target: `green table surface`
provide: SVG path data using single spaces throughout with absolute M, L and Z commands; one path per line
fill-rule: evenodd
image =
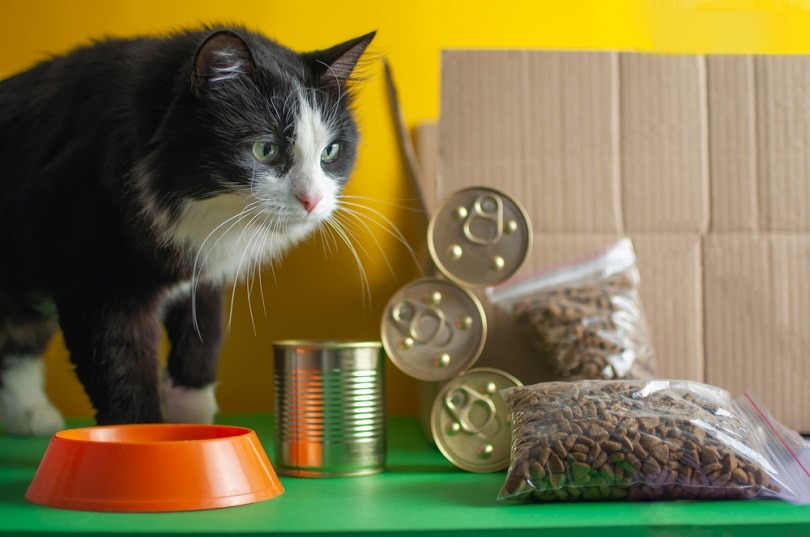
M 597 535 L 650 536 L 810 536 L 810 506 L 798 506 L 778 500 L 730 501 L 684 501 L 644 503 L 517 504 L 495 499 L 506 473 L 474 474 L 456 469 L 429 443 L 416 419 L 392 418 L 388 430 L 388 470 L 373 476 L 336 478 L 281 478 L 286 491 L 277 498 L 244 506 L 193 512 L 134 514 L 83 512 L 44 507 L 27 502 L 24 496 L 49 440 L 12 437 L 0 433 L 0 534 L 33 536 L 70 534 L 161 535 L 314 535 L 327 533 L 368 536 L 413 534 L 474 536 L 487 535 L 593 536 Z M 272 419 L 266 416 L 225 416 L 220 422 L 248 427 L 256 431 L 272 461 Z M 74 420 L 70 427 L 90 425 Z

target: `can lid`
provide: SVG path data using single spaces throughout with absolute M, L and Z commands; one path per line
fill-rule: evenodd
M 440 206 L 430 221 L 427 236 L 430 256 L 440 272 L 453 281 L 468 287 L 484 287 L 501 283 L 518 271 L 528 257 L 532 240 L 532 230 L 527 213 L 519 203 L 500 191 L 486 187 L 471 187 L 456 192 Z
M 382 343 L 389 358 L 403 372 L 418 379 L 430 381 L 441 381 L 454 377 L 471 367 L 483 351 L 487 332 L 487 322 L 484 310 L 478 298 L 469 291 L 451 282 L 436 278 L 423 278 L 414 281 L 400 289 L 390 300 L 384 311 L 381 327 Z
M 447 383 L 435 399 L 431 414 L 431 430 L 434 441 L 445 457 L 456 466 L 467 471 L 482 473 L 499 471 L 508 467 L 511 453 L 511 412 L 498 391 L 507 387 L 520 386 L 521 382 L 511 374 L 492 368 L 474 368 Z

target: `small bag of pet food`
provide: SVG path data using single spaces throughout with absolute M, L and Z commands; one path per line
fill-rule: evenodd
M 512 314 L 528 336 L 534 348 L 549 369 L 549 379 L 556 380 L 605 379 L 633 379 L 654 377 L 656 371 L 654 354 L 649 339 L 647 323 L 638 292 L 639 276 L 634 248 L 630 239 L 624 239 L 596 253 L 573 261 L 525 280 L 507 283 L 487 289 L 488 300 Z
M 671 380 L 654 380 L 552 382 L 500 390 L 512 415 L 512 443 L 508 473 L 498 499 L 536 501 L 721 499 L 780 498 L 796 503 L 810 503 L 810 444 L 795 432 L 776 422 L 754 395 L 749 393 L 733 401 L 725 390 L 698 382 Z

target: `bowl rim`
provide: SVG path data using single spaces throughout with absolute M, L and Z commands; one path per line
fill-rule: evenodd
M 101 445 L 119 446 L 124 445 L 165 445 L 204 442 L 225 441 L 250 435 L 253 431 L 246 427 L 232 425 L 177 423 L 150 423 L 143 424 L 98 425 L 66 429 L 54 433 L 53 437 L 63 441 Z M 185 438 L 165 439 L 142 439 L 130 438 L 124 439 L 92 437 L 96 434 L 101 434 L 105 432 L 124 431 L 132 433 L 145 432 L 155 432 L 159 430 L 164 432 L 217 431 L 229 433 L 213 436 L 199 435 Z

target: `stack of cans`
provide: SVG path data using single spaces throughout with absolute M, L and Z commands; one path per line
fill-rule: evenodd
M 521 384 L 519 380 L 509 373 L 491 368 L 472 368 L 485 347 L 488 328 L 486 313 L 481 302 L 471 289 L 482 288 L 503 282 L 517 272 L 528 256 L 532 240 L 532 229 L 526 212 L 520 204 L 502 192 L 486 187 L 473 187 L 456 192 L 440 206 L 430 220 L 427 237 L 430 256 L 440 275 L 416 280 L 397 291 L 386 306 L 381 324 L 382 342 L 389 359 L 403 372 L 436 388 L 428 419 L 431 437 L 446 458 L 460 468 L 475 472 L 492 472 L 506 468 L 509 462 L 511 435 L 509 410 L 499 394 L 500 389 Z

